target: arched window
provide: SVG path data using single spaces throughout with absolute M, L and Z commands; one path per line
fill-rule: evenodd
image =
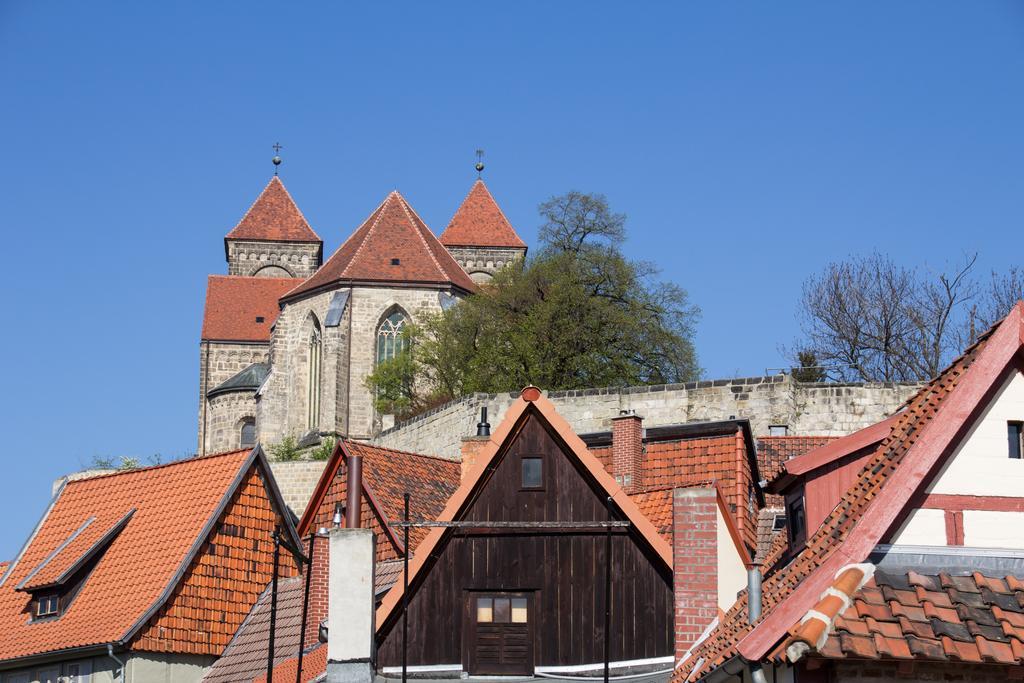
M 256 444 L 256 422 L 254 417 L 247 417 L 242 420 L 240 428 L 240 448 L 253 448 Z
M 408 341 L 403 335 L 407 320 L 405 314 L 399 310 L 395 310 L 382 321 L 378 329 L 377 338 L 377 350 L 376 359 L 378 363 L 385 360 L 391 359 L 406 349 Z
M 320 327 L 314 322 L 308 341 L 308 367 L 307 428 L 311 429 L 318 426 L 320 413 L 321 377 L 321 353 L 322 341 Z

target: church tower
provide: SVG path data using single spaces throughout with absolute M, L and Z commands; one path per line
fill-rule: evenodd
M 225 251 L 229 275 L 283 278 L 281 277 L 304 278 L 313 274 L 321 264 L 323 244 L 321 239 L 311 228 L 278 176 L 275 175 L 240 221 L 225 237 Z
M 525 258 L 527 246 L 517 234 L 483 181 L 478 178 L 439 239 L 459 265 L 478 283 L 489 282 L 497 271 L 515 261 Z

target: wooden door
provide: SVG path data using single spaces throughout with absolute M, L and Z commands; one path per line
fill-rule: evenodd
M 479 593 L 467 593 L 467 608 L 464 626 L 467 630 L 465 639 L 464 666 L 470 675 L 533 675 L 533 665 L 534 613 L 532 596 L 527 593 L 509 593 L 505 592 Z

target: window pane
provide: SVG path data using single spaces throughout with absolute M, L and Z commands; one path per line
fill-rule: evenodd
M 1008 422 L 1008 437 L 1009 457 L 1012 459 L 1021 459 L 1022 455 L 1021 450 L 1021 442 L 1022 422 Z
M 542 473 L 543 471 L 543 462 L 541 458 L 522 458 L 522 488 L 541 488 L 543 481 Z
M 492 599 L 488 598 L 477 598 L 477 622 L 491 622 L 493 618 Z
M 527 600 L 524 598 L 513 598 L 511 601 L 511 623 L 527 623 Z
M 495 623 L 508 623 L 510 619 L 510 600 L 507 598 L 494 598 L 494 611 L 493 615 Z
M 256 426 L 254 420 L 246 420 L 242 425 L 240 437 L 240 447 L 250 447 L 255 446 L 256 440 Z

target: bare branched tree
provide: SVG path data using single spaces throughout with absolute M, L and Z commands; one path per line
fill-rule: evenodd
M 970 276 L 976 257 L 968 257 L 963 265 L 951 272 L 925 273 L 896 264 L 878 253 L 828 265 L 823 272 L 805 281 L 800 307 L 801 326 L 804 336 L 798 352 L 812 354 L 821 366 L 827 378 L 836 381 L 917 381 L 935 376 L 960 347 L 959 324 L 977 290 Z

